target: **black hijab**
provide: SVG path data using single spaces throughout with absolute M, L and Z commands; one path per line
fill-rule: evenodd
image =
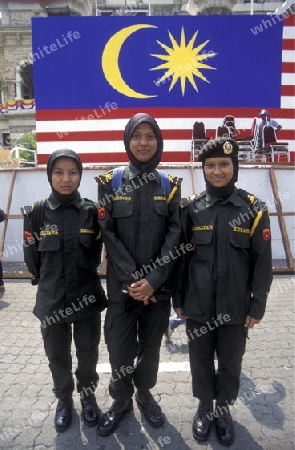
M 61 149 L 53 152 L 50 156 L 47 163 L 47 175 L 49 183 L 52 189 L 52 193 L 53 197 L 57 200 L 63 205 L 65 206 L 79 199 L 80 195 L 77 189 L 69 194 L 61 194 L 55 190 L 52 186 L 52 173 L 53 165 L 57 159 L 61 157 L 65 157 L 70 158 L 74 160 L 77 166 L 80 175 L 80 182 L 82 176 L 83 169 L 81 160 L 77 153 L 72 150 L 68 149 Z
M 163 140 L 161 131 L 156 121 L 153 117 L 148 114 L 144 113 L 137 113 L 130 119 L 126 125 L 124 133 L 124 141 L 125 149 L 129 159 L 135 167 L 143 173 L 152 172 L 158 165 L 160 163 L 163 151 Z M 133 133 L 136 127 L 143 122 L 150 124 L 156 136 L 157 142 L 157 148 L 156 152 L 150 160 L 146 162 L 141 162 L 136 159 L 132 153 L 130 149 L 130 141 Z

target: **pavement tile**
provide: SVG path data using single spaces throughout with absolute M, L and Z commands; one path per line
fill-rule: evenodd
M 28 281 L 17 282 L 5 279 L 6 289 L 0 300 L 0 450 L 191 450 L 224 450 L 217 440 L 214 423 L 212 423 L 210 440 L 201 445 L 192 438 L 191 423 L 199 402 L 191 394 L 191 376 L 188 367 L 188 348 L 184 325 L 175 330 L 169 343 L 163 339 L 161 350 L 161 361 L 164 370 L 159 372 L 157 385 L 152 391 L 159 401 L 167 420 L 164 426 L 154 430 L 146 423 L 134 401 L 134 411 L 128 414 L 119 426 L 115 434 L 107 438 L 96 435 L 96 429 L 85 426 L 81 418 L 81 407 L 78 396 L 74 395 L 73 424 L 65 433 L 57 434 L 53 425 L 56 403 L 52 388 L 52 382 L 41 339 L 39 322 L 32 314 L 36 290 Z M 239 396 L 232 412 L 237 440 L 229 449 L 234 450 L 294 450 L 294 276 L 275 276 L 269 298 L 265 319 L 251 331 L 243 363 Z M 105 369 L 100 374 L 100 381 L 96 393 L 97 400 L 102 409 L 106 410 L 112 402 L 108 393 L 109 371 Z M 99 367 L 107 367 L 109 361 L 106 347 L 102 336 L 100 347 Z M 73 372 L 75 369 L 75 357 L 73 353 Z M 179 370 L 171 370 L 171 364 Z

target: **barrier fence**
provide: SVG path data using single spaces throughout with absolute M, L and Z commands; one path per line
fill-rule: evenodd
M 259 164 L 255 163 L 240 164 L 238 187 L 241 187 L 267 202 L 269 208 L 271 223 L 274 273 L 281 274 L 294 274 L 294 269 L 294 190 L 294 163 L 276 163 Z M 31 203 L 37 200 L 47 197 L 50 192 L 50 187 L 48 183 L 45 168 L 17 168 L 7 169 L 0 169 L 0 207 L 5 210 L 8 217 L 0 226 L 0 250 L 4 271 L 4 278 L 27 278 L 31 276 L 28 272 L 24 263 L 22 248 L 22 235 L 23 217 L 20 212 L 20 207 Z M 182 187 L 182 196 L 184 197 L 202 192 L 205 186 L 201 163 L 192 163 L 184 165 L 176 164 L 159 166 L 164 171 L 183 178 Z M 85 167 L 80 188 L 81 196 L 97 200 L 97 186 L 94 177 L 111 169 L 117 165 L 98 165 Z M 98 270 L 101 276 L 106 276 L 106 263 L 105 252 L 103 252 L 103 261 Z

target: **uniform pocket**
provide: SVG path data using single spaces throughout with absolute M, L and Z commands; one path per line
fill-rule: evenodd
M 213 231 L 211 230 L 204 230 L 200 231 L 194 231 L 192 237 L 191 242 L 198 245 L 207 245 L 211 243 L 213 238 Z
M 41 239 L 40 240 L 38 244 L 38 251 L 41 252 L 54 251 L 58 251 L 60 248 L 60 239 L 59 235 L 53 235 L 49 236 L 46 236 Z
M 249 248 L 250 246 L 250 229 L 249 232 L 240 232 L 232 231 L 230 234 L 230 241 L 232 246 L 239 248 Z
M 80 242 L 84 247 L 89 248 L 94 248 L 95 246 L 95 238 L 94 234 L 80 234 Z
M 123 201 L 119 200 L 121 201 L 114 201 L 113 204 L 113 209 L 112 216 L 115 218 L 121 218 L 128 217 L 132 215 L 132 203 L 129 201 Z
M 154 204 L 155 209 L 157 213 L 161 216 L 169 217 L 168 216 L 168 205 L 166 201 L 155 201 Z

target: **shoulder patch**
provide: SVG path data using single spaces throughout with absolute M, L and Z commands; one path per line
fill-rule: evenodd
M 113 176 L 113 169 L 112 171 L 105 173 L 96 177 L 95 178 L 96 182 L 102 185 L 106 185 L 112 180 Z

